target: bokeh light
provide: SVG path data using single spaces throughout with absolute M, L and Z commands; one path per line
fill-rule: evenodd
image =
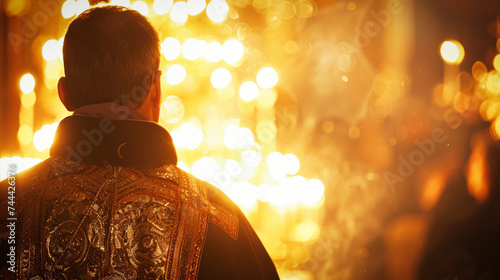
M 242 83 L 239 89 L 239 95 L 242 100 L 248 102 L 252 101 L 256 99 L 258 95 L 260 90 L 256 83 L 251 81 L 247 81 Z
M 90 8 L 89 1 L 87 0 L 76 0 L 76 6 L 75 15 L 77 16 L 81 14 L 83 12 Z
M 221 60 L 223 55 L 222 45 L 218 42 L 214 41 L 209 43 L 208 44 L 205 49 L 204 56 L 205 59 L 211 62 L 217 62 Z
M 208 3 L 208 4 L 206 8 L 206 13 L 209 19 L 210 18 L 214 23 L 219 23 L 223 22 L 226 18 L 229 11 L 229 6 L 225 0 L 213 0 Z
M 235 39 L 230 39 L 225 42 L 222 46 L 222 50 L 223 58 L 226 62 L 230 64 L 234 64 L 238 62 L 242 57 L 244 53 L 244 48 L 241 42 Z
M 463 47 L 459 42 L 454 40 L 449 40 L 451 41 L 445 41 L 441 44 L 440 51 L 442 57 L 445 62 L 449 64 L 453 64 L 456 65 L 461 63 L 465 55 L 465 52 Z
M 302 198 L 302 202 L 308 205 L 313 205 L 319 202 L 323 196 L 324 195 L 325 187 L 323 183 L 323 182 L 318 179 L 312 179 L 307 181 L 306 186 L 306 190 L 303 194 Z
M 136 1 L 132 3 L 131 8 L 132 9 L 137 11 L 143 15 L 146 16 L 148 15 L 149 9 L 148 5 L 145 2 L 141 1 Z
M 187 6 L 188 14 L 191 16 L 195 16 L 201 13 L 205 9 L 206 5 L 206 1 L 204 0 L 188 0 L 187 2 Z
M 33 138 L 33 131 L 31 127 L 25 124 L 20 126 L 17 136 L 20 144 L 22 145 L 26 145 L 31 143 Z
M 77 9 L 77 5 L 76 1 L 72 0 L 68 0 L 63 3 L 61 10 L 63 18 L 65 18 L 67 19 L 72 17 L 75 16 Z
M 171 20 L 179 24 L 182 24 L 186 22 L 188 18 L 188 6 L 186 2 L 182 1 L 176 1 L 172 6 L 170 12 L 170 16 Z
M 253 206 L 259 197 L 259 188 L 252 184 L 245 181 L 239 182 L 231 182 L 225 190 L 225 194 L 239 205 L 242 207 L 249 207 Z
M 203 42 L 192 38 L 187 38 L 182 45 L 182 53 L 185 58 L 189 60 L 194 60 L 198 58 L 203 54 L 205 45 Z
M 243 168 L 239 162 L 233 159 L 227 159 L 224 164 L 224 170 L 226 171 L 230 178 L 232 180 L 238 177 L 241 173 L 243 169 Z
M 159 15 L 163 15 L 167 13 L 171 8 L 173 5 L 173 0 L 155 0 L 153 3 L 153 9 L 155 13 Z
M 285 154 L 282 159 L 282 160 L 286 167 L 287 174 L 292 175 L 296 174 L 299 171 L 300 167 L 300 163 L 297 157 L 293 154 L 292 154 L 288 153 L 290 154 Z
M 114 5 L 119 6 L 130 8 L 131 6 L 130 0 L 111 0 L 110 5 Z
M 175 60 L 181 53 L 182 49 L 182 45 L 181 44 L 177 39 L 172 37 L 169 37 L 165 39 L 161 45 L 161 51 L 166 59 L 169 61 Z
M 178 64 L 172 64 L 167 70 L 165 75 L 166 77 L 167 83 L 171 85 L 176 85 L 180 83 L 185 79 L 187 74 L 186 71 L 183 66 L 182 66 Z
M 186 163 L 185 163 L 182 161 L 178 161 L 177 166 L 179 168 L 187 172 L 191 172 L 189 168 Z
M 238 149 L 248 149 L 252 147 L 254 143 L 254 136 L 251 130 L 247 128 L 242 128 L 235 125 L 231 125 L 224 129 L 223 137 L 223 141 L 226 147 L 231 150 Z
M 494 57 L 493 64 L 494 68 L 498 71 L 500 72 L 500 54 L 498 54 Z
M 198 178 L 199 178 L 206 181 L 212 181 L 212 178 L 216 176 L 217 172 L 219 169 L 219 167 L 217 163 L 214 159 L 207 157 L 202 157 L 202 158 L 196 161 L 192 164 L 191 169 L 192 174 Z
M 49 39 L 51 40 L 46 41 L 42 48 L 42 54 L 43 58 L 47 61 L 52 60 L 58 57 L 60 52 L 61 52 L 62 46 L 58 41 L 54 39 Z
M 294 241 L 303 243 L 306 242 L 314 241 L 315 240 L 319 237 L 320 231 L 318 224 L 311 220 L 306 220 L 299 224 L 295 226 L 295 227 L 292 233 L 292 237 Z
M 401 192 L 417 193 L 425 203 L 411 202 L 413 213 L 434 211 L 454 175 L 463 173 L 475 184 L 468 186 L 470 195 L 480 204 L 490 197 L 485 182 L 478 179 L 487 166 L 484 152 L 473 157 L 469 171 L 451 167 L 466 156 L 468 136 L 482 120 L 491 123 L 484 135 L 500 141 L 500 39 L 489 37 L 489 47 L 485 54 L 473 50 L 476 43 L 453 31 L 471 50 L 464 64 L 465 49 L 457 40 L 435 41 L 434 30 L 421 30 L 411 21 L 419 14 L 412 5 L 406 5 L 399 17 L 375 2 L 352 1 L 338 2 L 306 0 L 111 0 L 109 4 L 129 7 L 147 16 L 160 35 L 162 57 L 159 68 L 166 77 L 161 77 L 163 96 L 159 124 L 170 132 L 179 158 L 177 166 L 212 184 L 223 192 L 242 209 L 276 264 L 281 279 L 378 279 L 359 267 L 381 255 L 377 248 L 389 248 L 384 234 L 396 205 L 402 205 Z M 89 7 L 88 0 L 68 0 L 57 2 L 57 15 L 49 17 L 48 23 L 38 26 L 31 39 L 24 35 L 17 51 L 22 55 L 19 65 L 9 68 L 15 83 L 6 83 L 6 89 L 16 93 L 18 80 L 21 94 L 13 94 L 16 125 L 8 130 L 14 141 L 7 142 L 0 159 L 0 168 L 8 162 L 16 162 L 27 168 L 47 158 L 58 122 L 69 114 L 57 98 L 57 80 L 65 74 L 62 59 L 63 34 L 71 20 Z M 393 192 L 384 172 L 388 170 L 398 171 L 400 156 L 412 161 L 415 145 L 432 136 L 434 127 L 449 131 L 448 126 L 453 129 L 453 136 L 435 146 L 435 152 L 410 176 L 405 176 L 399 184 L 405 187 Z M 8 22 L 6 31 L 15 33 L 33 23 L 44 1 L 6 0 L 3 6 Z M 413 46 L 415 38 L 435 51 L 434 61 L 424 64 L 413 57 L 425 57 Z M 491 17 L 487 31 L 495 38 L 498 19 Z M 408 70 L 417 65 L 423 74 L 414 74 Z M 443 73 L 439 66 L 440 58 L 446 63 Z M 417 31 L 432 35 L 419 37 Z M 463 130 L 452 125 L 455 120 Z M 409 189 L 421 184 L 423 189 Z
M 283 156 L 281 153 L 277 152 L 273 152 L 268 155 L 266 160 L 269 172 L 272 177 L 276 179 L 280 179 L 284 178 L 287 174 L 287 169 L 283 161 Z
M 241 158 L 243 162 L 246 166 L 253 167 L 258 167 L 262 159 L 262 151 L 260 146 L 258 143 L 254 143 L 251 148 L 245 150 L 241 152 Z
M 203 133 L 196 125 L 191 122 L 185 122 L 179 129 L 174 129 L 171 133 L 174 143 L 175 147 L 180 148 L 186 148 L 190 150 L 193 150 L 199 147 L 203 141 L 204 137 Z
M 170 96 L 169 96 L 163 101 L 160 113 L 160 116 L 165 122 L 170 123 L 176 123 L 180 121 L 184 115 L 185 111 L 184 105 L 182 101 L 179 97 L 172 95 Z
M 260 69 L 256 77 L 257 83 L 261 88 L 266 89 L 270 88 L 276 85 L 278 81 L 278 75 L 276 71 L 273 68 L 269 67 L 265 67 L 261 69 Z
M 211 76 L 211 83 L 213 87 L 217 89 L 221 89 L 229 85 L 232 79 L 232 76 L 230 71 L 224 68 L 218 68 L 213 71 L 213 72 Z
M 20 80 L 20 87 L 21 91 L 25 94 L 27 94 L 33 91 L 35 87 L 35 80 L 33 76 L 33 75 L 28 73 L 28 74 L 23 75 Z
M 36 95 L 34 92 L 30 92 L 26 94 L 23 94 L 21 97 L 21 105 L 25 108 L 31 108 L 35 105 L 36 99 Z
M 7 15 L 12 16 L 16 16 L 24 14 L 30 6 L 28 1 L 10 0 L 6 0 L 2 2 L 2 3 Z
M 51 147 L 53 141 L 55 136 L 56 130 L 59 124 L 60 123 L 55 123 L 51 124 L 47 124 L 42 126 L 40 130 L 36 131 L 33 136 L 33 142 L 34 146 L 37 150 L 41 152 Z

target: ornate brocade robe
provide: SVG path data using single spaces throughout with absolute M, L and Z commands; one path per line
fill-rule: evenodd
M 140 121 L 102 119 L 72 115 L 60 123 L 49 159 L 16 176 L 15 202 L 16 220 L 15 266 L 17 273 L 8 272 L 6 265 L 9 259 L 5 257 L 11 245 L 6 242 L 9 234 L 7 226 L 7 185 L 5 180 L 0 185 L 2 206 L 0 215 L 2 259 L 0 266 L 4 269 L 0 272 L 6 279 L 278 279 L 275 267 L 254 231 L 238 207 L 216 188 L 176 167 L 177 158 L 170 136 L 167 131 L 155 123 Z

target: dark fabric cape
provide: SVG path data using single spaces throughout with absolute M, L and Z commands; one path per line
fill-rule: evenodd
M 113 166 L 121 166 L 143 168 L 154 168 L 169 164 L 177 165 L 177 155 L 170 135 L 164 128 L 153 122 L 133 120 L 115 120 L 73 115 L 62 120 L 58 127 L 54 141 L 50 151 L 51 156 L 55 156 L 92 165 L 102 165 L 106 162 Z M 213 223 L 209 222 L 204 246 L 202 250 L 201 260 L 197 279 L 279 279 L 275 266 L 255 232 L 240 209 L 224 195 L 219 195 L 210 199 L 222 200 L 226 203 L 231 203 L 239 220 L 238 236 L 236 240 L 232 238 L 222 229 Z M 7 200 L 6 180 L 0 183 L 0 202 Z M 6 267 L 6 254 L 2 253 L 0 257 L 0 267 Z M 2 243 L 2 252 L 6 251 L 8 244 Z

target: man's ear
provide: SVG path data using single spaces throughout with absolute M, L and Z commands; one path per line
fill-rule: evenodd
M 161 108 L 162 97 L 161 86 L 161 76 L 162 72 L 159 70 L 157 70 L 153 80 L 153 86 L 149 93 L 152 104 L 153 105 L 152 112 L 153 121 L 158 122 Z
M 61 101 L 67 110 L 70 111 L 70 112 L 75 110 L 74 106 L 70 99 L 68 95 L 66 84 L 66 79 L 65 77 L 61 77 L 58 82 L 58 94 Z
M 157 70 L 153 80 L 154 86 L 153 96 L 151 96 L 153 103 L 155 107 L 160 107 L 162 99 L 161 84 L 161 78 L 162 72 L 159 70 Z

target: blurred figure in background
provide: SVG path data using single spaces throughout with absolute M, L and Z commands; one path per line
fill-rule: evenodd
M 500 221 L 498 217 L 500 213 L 500 143 L 493 141 L 488 131 L 483 131 L 472 136 L 470 145 L 471 147 L 470 154 L 466 163 L 450 180 L 438 203 L 431 213 L 429 231 L 417 279 L 500 279 Z

